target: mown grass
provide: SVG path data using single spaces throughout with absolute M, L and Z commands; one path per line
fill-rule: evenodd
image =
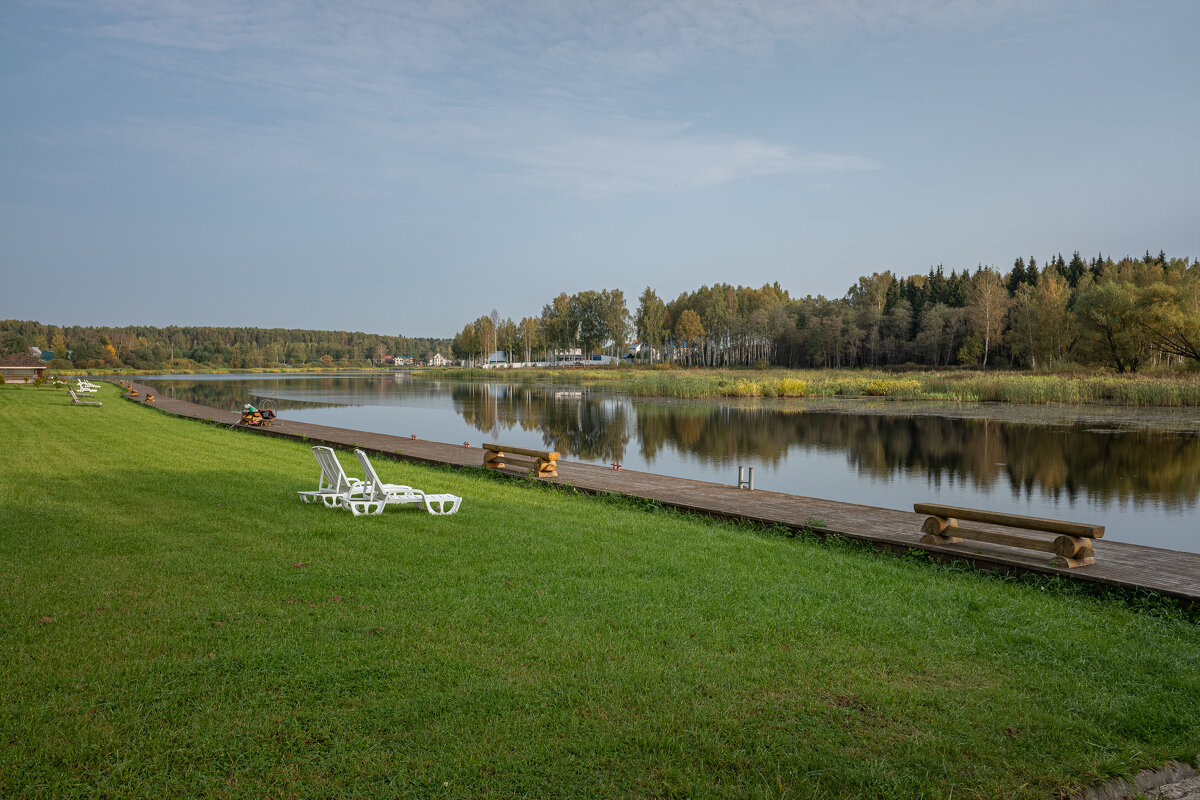
M 294 491 L 316 485 L 316 464 L 304 445 L 167 417 L 102 390 L 103 408 L 70 407 L 62 390 L 0 387 L 0 518 L 0 797 L 628 797 L 1048 797 L 1063 789 L 1195 754 L 1200 746 L 1200 637 L 1194 622 L 1137 612 L 1124 602 L 1014 583 L 866 551 L 528 486 L 486 475 L 376 460 L 383 477 L 466 497 L 461 513 L 437 519 L 408 508 L 366 519 L 298 502 Z
M 1182 407 L 1200 405 L 1200 372 L 1161 375 L 1044 375 L 1014 372 L 930 371 L 895 373 L 876 370 L 839 370 L 665 369 L 622 367 L 618 368 L 576 368 L 556 370 L 428 370 L 418 373 L 424 377 L 454 377 L 532 383 L 568 382 L 609 388 L 634 395 L 685 398 L 753 397 L 884 397 L 913 400 L 945 400 L 969 402 L 1046 403 L 1080 404 L 1103 403 L 1136 406 Z

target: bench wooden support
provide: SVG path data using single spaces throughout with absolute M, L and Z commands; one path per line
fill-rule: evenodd
M 536 477 L 557 477 L 557 471 L 556 461 L 560 456 L 558 452 L 536 450 L 514 447 L 510 447 L 492 443 L 483 443 L 483 462 L 485 467 L 492 469 L 501 469 L 508 465 L 506 460 L 515 455 L 530 458 Z
M 1103 537 L 1104 526 L 1022 516 L 997 512 L 953 507 L 927 503 L 914 504 L 914 511 L 930 515 L 922 526 L 923 535 L 921 541 L 928 544 L 956 544 L 966 539 L 1013 547 L 1018 547 L 1052 553 L 1051 565 L 1070 569 L 1094 563 L 1093 539 Z M 1060 534 L 1052 541 L 1017 534 L 960 527 L 959 520 L 986 523 L 1001 526 Z

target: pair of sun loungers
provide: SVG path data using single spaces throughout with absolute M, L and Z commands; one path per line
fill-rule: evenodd
M 366 453 L 359 449 L 353 451 L 364 471 L 365 480 L 348 478 L 333 449 L 323 446 L 313 446 L 312 451 L 322 471 L 318 490 L 298 492 L 303 502 L 322 502 L 326 507 L 348 509 L 356 516 L 367 514 L 381 514 L 388 504 L 423 504 L 428 513 L 435 515 L 446 515 L 456 513 L 463 498 L 450 494 L 430 494 L 406 485 L 384 483 L 379 478 Z
M 97 392 L 100 387 L 96 384 L 92 383 L 83 379 L 77 379 L 77 384 L 75 391 L 81 394 L 88 393 L 88 394 Z

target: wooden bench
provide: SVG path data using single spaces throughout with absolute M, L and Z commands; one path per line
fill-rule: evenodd
M 952 544 L 967 539 L 1006 546 L 1026 548 L 1055 554 L 1050 563 L 1054 566 L 1072 568 L 1094 564 L 1093 540 L 1103 536 L 1104 526 L 1023 516 L 998 512 L 954 507 L 929 503 L 918 503 L 913 505 L 915 512 L 929 515 L 922 527 L 923 535 L 921 541 L 928 544 Z M 985 523 L 1006 527 L 1060 534 L 1052 540 L 1024 536 L 1016 533 L 999 532 L 960 527 L 959 520 Z
M 558 452 L 512 447 L 491 443 L 482 444 L 484 456 L 484 466 L 491 469 L 500 469 L 506 466 L 505 459 L 515 455 L 531 458 L 536 477 L 557 477 L 557 470 L 556 461 L 561 456 Z

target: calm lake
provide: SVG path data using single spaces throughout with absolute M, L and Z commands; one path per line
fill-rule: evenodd
M 248 402 L 274 409 L 285 419 L 454 443 L 491 441 L 560 451 L 564 458 L 723 483 L 736 483 L 739 464 L 755 468 L 755 488 L 907 510 L 916 502 L 930 501 L 1106 525 L 1105 538 L 1200 553 L 1200 409 L 1154 409 L 887 402 L 878 400 L 707 400 L 647 399 L 577 387 L 431 380 L 396 374 L 287 375 L 154 377 L 142 379 L 162 392 L 219 409 L 233 410 Z

